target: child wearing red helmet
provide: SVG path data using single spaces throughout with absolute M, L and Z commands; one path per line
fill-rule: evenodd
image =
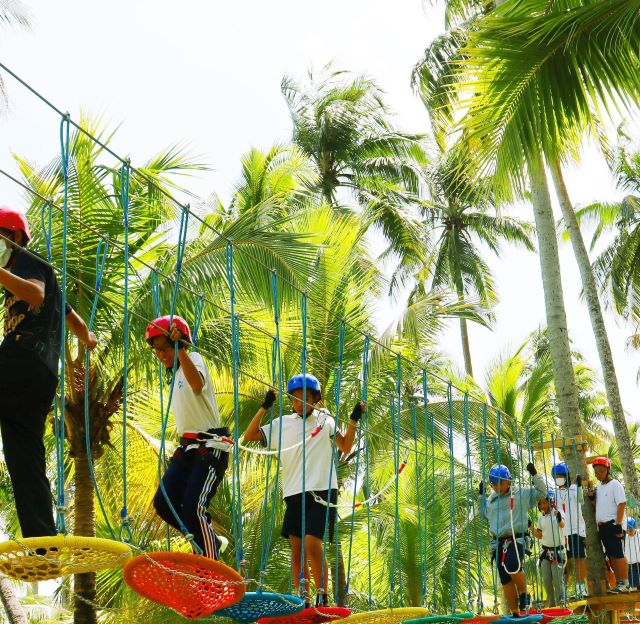
M 173 383 L 171 406 L 180 440 L 180 444 L 173 455 L 154 498 L 154 509 L 163 520 L 178 530 L 182 528 L 169 506 L 168 499 L 184 526 L 207 557 L 217 559 L 229 543 L 225 537 L 216 535 L 212 525 L 208 507 L 219 486 L 228 467 L 229 459 L 229 428 L 222 427 L 210 372 L 201 355 L 196 352 L 189 352 L 185 347 L 191 343 L 191 333 L 187 321 L 176 315 L 159 317 L 147 326 L 144 338 L 169 374 L 169 382 Z
M 611 460 L 606 457 L 595 457 L 592 462 L 595 475 L 599 482 L 593 491 L 589 493 L 590 498 L 595 501 L 596 518 L 599 536 L 606 554 L 611 563 L 617 582 L 615 587 L 608 591 L 611 593 L 629 592 L 628 575 L 628 563 L 624 553 L 624 546 L 626 519 L 626 495 L 622 484 L 611 476 Z
M 0 348 L 0 431 L 2 436 L 3 452 L 13 487 L 16 509 L 23 537 L 52 536 L 57 535 L 53 517 L 51 489 L 46 473 L 46 462 L 43 436 L 47 416 L 50 412 L 58 382 L 58 368 L 61 348 L 62 296 L 54 271 L 44 258 L 25 249 L 30 239 L 29 226 L 23 214 L 11 208 L 0 206 L 0 284 L 5 292 L 4 336 Z M 76 312 L 67 304 L 65 314 L 67 327 L 89 349 L 96 347 L 96 338 Z
M 345 433 L 337 429 L 335 421 L 326 409 L 316 409 L 314 405 L 322 399 L 321 383 L 313 374 L 299 375 L 288 380 L 287 391 L 292 404 L 293 413 L 275 419 L 261 427 L 262 419 L 275 402 L 276 396 L 272 390 L 267 391 L 264 401 L 244 433 L 244 440 L 257 441 L 272 450 L 280 450 L 280 460 L 282 468 L 282 488 L 286 508 L 281 535 L 290 541 L 292 576 L 297 589 L 303 576 L 309 582 L 310 576 L 307 560 L 310 562 L 317 593 L 316 605 L 328 606 L 328 567 L 323 551 L 323 543 L 327 514 L 327 505 L 337 504 L 338 488 L 336 466 L 332 461 L 332 441 L 335 436 L 336 446 L 341 453 L 348 454 L 352 448 L 358 423 L 365 409 L 365 401 L 358 402 L 353 410 Z M 329 506 L 328 536 L 332 540 L 336 511 L 335 506 Z M 305 557 L 304 568 L 301 574 L 303 532 Z M 306 436 L 304 452 L 302 447 L 303 431 Z M 304 532 L 303 527 L 303 500 L 304 504 Z M 303 486 L 303 464 L 305 477 Z

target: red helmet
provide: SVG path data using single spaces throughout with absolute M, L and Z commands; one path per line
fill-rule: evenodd
M 598 465 L 605 466 L 609 471 L 611 468 L 611 461 L 608 457 L 598 456 L 600 457 L 595 457 L 592 462 L 593 467 L 594 466 Z
M 5 206 L 0 206 L 0 228 L 15 231 L 19 230 L 23 232 L 29 241 L 31 238 L 28 222 L 24 214 L 12 208 Z
M 174 314 L 173 317 L 167 315 L 156 318 L 153 322 L 148 325 L 145 332 L 145 339 L 147 343 L 151 344 L 151 341 L 157 336 L 169 336 L 171 324 L 175 324 L 188 342 L 192 341 L 189 325 L 184 319 Z

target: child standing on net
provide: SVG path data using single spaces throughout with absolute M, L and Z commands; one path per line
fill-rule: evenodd
M 525 538 L 528 527 L 528 511 L 535 508 L 539 500 L 546 497 L 547 491 L 545 481 L 537 472 L 533 464 L 529 463 L 526 468 L 532 479 L 533 487 L 512 488 L 511 474 L 507 466 L 500 464 L 493 466 L 489 472 L 489 481 L 492 491 L 488 498 L 484 493 L 484 483 L 480 481 L 480 504 L 481 514 L 488 520 L 491 537 L 490 546 L 492 560 L 495 564 L 502 586 L 506 603 L 513 615 L 519 615 L 520 610 L 526 610 L 530 605 L 530 597 L 527 591 L 524 569 L 524 558 Z
M 538 561 L 547 597 L 547 607 L 553 607 L 565 602 L 565 585 L 564 572 L 566 563 L 563 529 L 565 525 L 564 515 L 556 507 L 553 491 L 549 491 L 547 497 L 538 501 L 538 509 L 542 512 L 537 521 L 536 536 L 540 541 L 541 549 Z
M 564 533 L 567 544 L 568 572 L 575 571 L 576 583 L 576 595 L 579 600 L 588 594 L 586 583 L 586 553 L 585 546 L 586 532 L 582 509 L 584 498 L 580 474 L 576 476 L 575 483 L 572 483 L 568 465 L 564 462 L 559 462 L 552 467 L 551 474 L 555 482 L 556 487 L 554 492 L 557 507 L 565 516 Z
M 628 576 L 628 563 L 624 554 L 624 527 L 626 523 L 626 495 L 622 484 L 611 476 L 611 460 L 606 457 L 596 457 L 592 463 L 595 475 L 599 482 L 593 490 L 589 492 L 590 499 L 595 500 L 596 519 L 599 536 L 616 578 L 616 586 L 608 591 L 610 593 L 619 593 L 629 591 Z
M 629 565 L 629 585 L 631 589 L 636 590 L 640 589 L 640 535 L 637 531 L 637 524 L 635 518 L 628 518 L 627 523 L 627 532 L 625 542 L 624 553 Z
M 193 535 L 194 541 L 207 557 L 217 560 L 228 544 L 228 539 L 215 534 L 208 511 L 209 504 L 221 483 L 229 462 L 228 453 L 230 446 L 224 439 L 230 435 L 229 429 L 221 426 L 218 408 L 209 371 L 201 355 L 196 352 L 190 353 L 186 347 L 191 341 L 190 328 L 184 319 L 175 315 L 157 318 L 146 327 L 145 339 L 167 371 L 168 383 L 174 382 L 171 404 L 177 431 L 180 436 L 180 444 L 173 455 L 154 498 L 154 509 L 163 520 L 178 530 L 183 529 L 169 506 L 169 501 L 189 534 Z M 173 365 L 177 359 L 176 371 Z M 177 343 L 177 358 L 175 350 Z
M 327 410 L 313 407 L 322 397 L 320 382 L 314 375 L 295 375 L 288 381 L 287 391 L 292 403 L 294 413 L 273 419 L 271 423 L 261 426 L 262 420 L 275 401 L 276 395 L 271 389 L 266 393 L 264 402 L 250 423 L 243 437 L 248 441 L 258 441 L 271 450 L 277 450 L 280 444 L 282 473 L 282 488 L 286 508 L 281 535 L 289 540 L 291 549 L 293 581 L 298 589 L 302 577 L 308 582 L 310 578 L 308 562 L 310 562 L 317 593 L 316 605 L 328 606 L 328 567 L 323 555 L 323 544 L 328 505 L 317 502 L 316 496 L 331 505 L 337 504 L 338 486 L 335 462 L 332 463 L 332 441 L 334 437 L 337 449 L 344 454 L 349 453 L 354 441 L 358 424 L 365 407 L 365 402 L 359 402 L 352 411 L 345 434 L 339 431 L 334 420 Z M 332 537 L 336 513 L 335 507 L 329 507 L 329 539 Z M 304 498 L 304 568 L 301 575 L 302 543 L 303 528 L 302 521 L 302 504 Z M 304 457 L 303 452 L 303 430 L 305 438 Z M 303 465 L 305 478 L 303 488 Z M 306 406 L 304 401 L 306 387 Z

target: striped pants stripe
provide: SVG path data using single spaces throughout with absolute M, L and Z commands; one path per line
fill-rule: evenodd
M 229 463 L 228 453 L 213 449 L 195 449 L 185 452 L 179 449 L 172 459 L 162 479 L 167 496 L 189 533 L 193 534 L 195 543 L 204 551 L 205 556 L 218 559 L 218 543 L 208 510 L 209 504 L 218 489 Z M 159 516 L 176 529 L 180 530 L 180 525 L 174 516 L 161 489 L 159 487 L 154 498 L 154 506 Z

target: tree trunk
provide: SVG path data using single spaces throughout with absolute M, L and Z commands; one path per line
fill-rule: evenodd
M 579 270 L 601 365 L 606 393 L 619 452 L 626 489 L 638 500 L 640 493 L 630 437 L 621 400 L 617 377 L 610 345 L 599 299 L 595 279 L 588 254 L 563 177 L 560 164 L 557 160 L 550 169 L 559 203 Z
M 337 588 L 337 606 L 347 606 L 348 597 L 346 594 L 346 570 L 342 548 L 340 543 L 338 544 L 337 563 L 337 579 L 333 579 L 334 589 Z
M 75 472 L 75 498 L 74 502 L 75 524 L 75 534 L 81 536 L 95 537 L 95 522 L 94 491 L 86 454 L 82 453 L 77 455 L 74 460 Z M 97 624 L 96 612 L 94 607 L 80 598 L 93 602 L 96 596 L 96 573 L 83 573 L 74 575 L 74 590 L 75 594 L 74 613 L 74 624 Z
M 564 435 L 575 437 L 583 434 L 583 427 L 579 411 L 578 398 L 571 355 L 563 293 L 556 231 L 550 195 L 542 155 L 536 155 L 529 164 L 529 172 L 542 278 L 550 353 L 552 362 L 557 402 Z M 592 594 L 600 595 L 606 592 L 606 584 L 604 576 L 605 565 L 602 549 L 598 535 L 594 508 L 587 498 L 583 507 L 583 512 L 587 535 L 586 544 L 589 555 L 587 559 L 587 574 Z M 576 457 L 567 458 L 574 475 L 589 476 L 585 451 L 579 450 Z
M 471 358 L 468 330 L 467 321 L 465 318 L 459 318 L 462 347 L 466 374 L 469 377 L 473 377 L 472 363 Z M 461 283 L 457 285 L 457 289 L 458 301 L 463 304 L 464 300 L 464 294 Z
M 4 608 L 9 624 L 28 624 L 28 619 L 24 610 L 17 596 L 11 583 L 7 577 L 3 575 L 0 575 L 0 600 Z

